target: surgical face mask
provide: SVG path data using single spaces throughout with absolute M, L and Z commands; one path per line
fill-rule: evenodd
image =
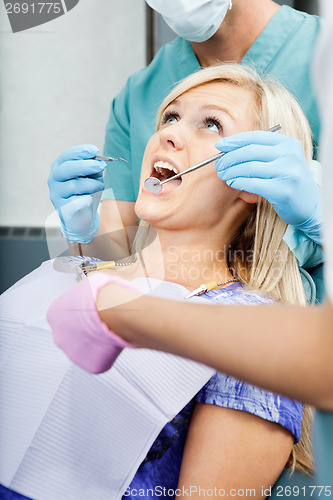
M 177 35 L 190 41 L 197 42 L 202 42 L 207 40 L 213 36 L 223 21 L 227 12 L 232 6 L 232 0 L 146 0 L 149 5 L 155 10 L 162 15 L 166 22 Z

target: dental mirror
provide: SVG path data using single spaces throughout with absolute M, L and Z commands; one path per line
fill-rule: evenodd
M 153 177 L 148 177 L 145 181 L 144 185 L 147 190 L 152 193 L 155 194 L 159 193 L 162 189 L 162 183 L 157 178 Z

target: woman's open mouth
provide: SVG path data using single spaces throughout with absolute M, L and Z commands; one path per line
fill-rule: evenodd
M 179 173 L 176 168 L 166 161 L 158 160 L 153 165 L 152 170 L 149 177 L 153 177 L 157 179 L 161 182 L 171 178 Z M 163 184 L 163 190 L 170 190 L 175 188 L 179 186 L 182 182 L 182 177 L 175 179 Z

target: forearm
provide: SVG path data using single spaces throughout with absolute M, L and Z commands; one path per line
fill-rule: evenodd
M 108 324 L 109 328 L 129 342 L 140 347 L 148 347 L 177 354 L 206 364 L 216 369 L 265 388 L 314 405 L 326 409 L 333 409 L 333 314 L 331 305 L 304 308 L 278 305 L 266 306 L 219 306 L 184 303 L 143 296 L 117 307 L 99 312 L 102 320 Z
M 105 260 L 117 260 L 125 258 L 129 255 L 128 241 L 126 229 L 124 228 L 121 230 L 106 232 L 100 224 L 99 229 L 92 241 L 87 244 L 69 243 L 71 255 L 80 255 L 93 257 Z
M 130 202 L 111 200 L 104 200 L 101 204 L 100 222 L 98 231 L 92 241 L 87 244 L 81 244 L 81 250 L 77 243 L 70 244 L 71 254 L 89 256 L 106 260 L 119 260 L 127 257 L 130 253 L 130 248 L 137 225 L 137 219 L 134 212 L 134 203 Z

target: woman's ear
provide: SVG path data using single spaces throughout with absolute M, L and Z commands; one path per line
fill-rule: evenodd
M 244 191 L 240 191 L 239 194 L 239 198 L 243 200 L 245 202 L 249 204 L 254 204 L 258 203 L 259 196 L 255 194 Z

